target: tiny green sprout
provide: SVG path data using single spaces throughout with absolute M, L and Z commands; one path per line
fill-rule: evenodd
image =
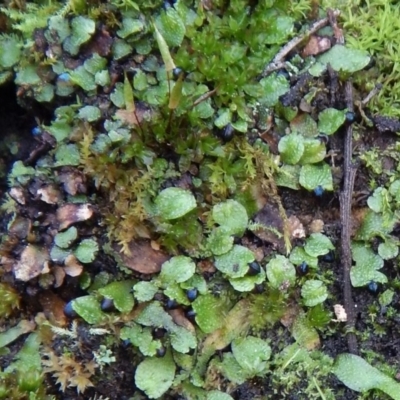
M 112 351 L 109 349 L 104 345 L 100 345 L 98 351 L 93 351 L 93 354 L 96 362 L 100 367 L 101 372 L 106 364 L 107 365 L 108 365 L 116 361 L 116 357 L 112 355 Z

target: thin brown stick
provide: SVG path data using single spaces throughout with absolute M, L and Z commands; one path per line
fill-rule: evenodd
M 346 325 L 347 333 L 347 340 L 349 352 L 355 354 L 358 352 L 357 347 L 357 340 L 354 331 L 356 318 L 355 307 L 352 295 L 352 289 L 350 277 L 350 272 L 352 264 L 351 243 L 351 209 L 352 197 L 356 172 L 356 168 L 352 163 L 352 136 L 353 132 L 351 124 L 346 127 L 344 142 L 344 177 L 343 188 L 340 194 L 340 217 L 342 229 L 341 236 L 341 262 L 343 270 L 343 276 L 344 283 L 343 287 L 344 305 L 347 315 L 347 321 Z M 353 90 L 351 82 L 346 82 L 345 91 L 347 107 L 349 111 L 353 111 Z
M 192 106 L 193 107 L 197 106 L 197 105 L 211 97 L 212 95 L 216 93 L 217 89 L 218 88 L 216 88 L 212 90 L 208 92 L 207 92 L 199 97 L 199 98 L 195 100 Z
M 327 17 L 317 21 L 310 26 L 308 30 L 301 35 L 294 38 L 285 45 L 276 55 L 273 59 L 266 67 L 262 73 L 260 77 L 264 77 L 276 70 L 283 68 L 285 65 L 284 58 L 308 37 L 319 30 L 325 26 L 329 24 L 329 18 Z M 340 15 L 340 10 L 333 10 L 331 14 L 335 17 Z

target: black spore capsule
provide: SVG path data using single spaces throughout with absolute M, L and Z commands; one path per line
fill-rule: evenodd
M 333 250 L 330 250 L 328 253 L 322 256 L 322 260 L 325 262 L 331 263 L 334 262 L 335 258 L 335 254 Z
M 195 321 L 196 312 L 192 309 L 191 309 L 186 312 L 186 317 L 193 322 Z
M 166 353 L 166 349 L 163 345 L 162 347 L 156 350 L 156 356 L 162 358 L 160 357 L 164 357 Z
M 309 269 L 309 266 L 308 265 L 304 260 L 298 267 L 299 272 L 304 275 L 308 273 Z
M 347 122 L 349 123 L 353 123 L 355 120 L 355 113 L 350 111 L 348 111 L 347 113 L 346 111 L 345 117 Z
M 178 306 L 179 305 L 176 300 L 172 299 L 168 299 L 166 303 L 166 308 L 171 310 L 172 309 L 176 309 Z
M 324 191 L 323 187 L 320 185 L 319 185 L 314 189 L 314 193 L 317 197 L 321 197 L 323 195 Z
M 183 74 L 184 74 L 184 73 L 183 69 L 179 67 L 175 67 L 172 71 L 173 76 L 176 80 L 177 79 Z
M 188 299 L 188 300 L 192 302 L 193 301 L 197 298 L 198 294 L 198 290 L 195 288 L 191 288 L 193 289 L 189 289 L 186 291 L 186 295 Z
M 163 328 L 154 328 L 152 332 L 152 335 L 154 339 L 162 339 L 165 335 L 167 331 Z
M 235 130 L 230 123 L 221 130 L 219 132 L 218 136 L 226 143 L 232 140 L 234 136 Z
M 261 267 L 259 263 L 255 261 L 252 262 L 248 264 L 249 268 L 247 274 L 253 276 L 259 274 L 261 270 Z
M 72 304 L 72 300 L 65 305 L 63 312 L 64 311 L 65 316 L 67 316 L 69 318 L 74 318 L 78 317 L 78 316 L 77 312 L 73 309 Z
M 378 292 L 379 288 L 379 287 L 378 283 L 374 281 L 370 281 L 368 285 L 367 286 L 369 292 L 373 294 L 376 294 Z
M 282 76 L 287 79 L 290 79 L 290 76 L 287 70 L 285 69 L 281 69 L 276 73 L 277 77 Z
M 113 299 L 108 298 L 104 298 L 101 303 L 101 310 L 105 312 L 111 312 L 116 310 Z

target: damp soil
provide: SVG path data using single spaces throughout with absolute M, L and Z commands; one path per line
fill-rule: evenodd
M 0 110 L 1 160 L 5 167 L 0 182 L 0 197 L 3 198 L 8 189 L 6 175 L 15 160 L 27 160 L 29 156 L 40 144 L 31 134 L 32 128 L 36 125 L 35 117 L 43 120 L 49 115 L 49 111 L 34 105 L 18 104 L 15 85 L 0 86 Z M 280 189 L 279 193 L 288 216 L 294 216 L 307 221 L 318 219 L 324 221 L 324 232 L 339 249 L 341 231 L 339 194 L 342 171 L 343 132 L 339 132 L 330 145 L 335 151 L 336 190 L 318 197 L 304 190 Z M 113 400 L 126 400 L 141 392 L 134 387 L 134 375 L 137 355 L 122 341 L 120 345 L 113 345 L 112 350 L 117 361 L 104 367 L 101 373 L 97 373 L 92 379 L 94 386 L 87 389 L 84 394 L 77 395 L 75 388 L 67 388 L 65 392 L 61 392 L 53 377 L 47 373 L 45 380 L 48 393 L 61 400 L 80 400 L 104 397 Z M 356 328 L 361 353 L 376 352 L 390 365 L 397 365 L 400 354 L 400 320 L 396 317 L 387 317 L 384 307 L 374 317 L 376 322 L 382 329 L 376 333 L 371 329 L 371 306 L 383 288 L 378 286 L 378 292 L 372 293 L 365 288 L 353 289 L 352 294 L 356 307 Z M 11 275 L 3 274 L 2 279 L 13 284 L 22 297 L 22 306 L 18 314 L 14 314 L 2 329 L 13 326 L 21 319 L 34 319 L 37 313 L 45 311 L 42 299 L 46 290 L 66 302 L 84 294 L 76 279 L 67 278 L 60 289 L 42 289 L 36 279 L 25 283 L 14 281 Z M 285 399 L 290 400 L 305 399 L 302 390 L 304 385 L 300 383 L 291 393 L 281 392 L 278 384 L 264 379 L 253 379 L 235 388 L 231 395 L 235 400 L 266 399 Z M 335 252 L 333 259 L 328 262 L 321 260 L 320 269 L 331 271 L 332 281 L 327 307 L 332 308 L 334 304 L 343 304 L 343 272 L 338 252 Z M 395 135 L 387 130 L 381 131 L 376 127 L 367 129 L 355 145 L 356 152 L 361 152 L 374 147 L 384 149 L 390 144 L 395 142 Z M 367 169 L 359 165 L 356 178 L 353 199 L 354 223 L 357 227 L 357 211 L 366 207 L 366 198 L 371 192 L 368 185 L 370 177 Z M 323 336 L 321 350 L 332 358 L 348 350 L 345 331 L 336 327 L 331 333 Z M 78 335 L 80 363 L 84 364 L 92 359 L 91 349 L 98 347 L 99 338 L 86 334 L 87 326 L 81 321 L 83 327 Z M 115 261 L 105 254 L 100 254 L 95 263 L 90 266 L 90 273 L 98 274 L 104 271 L 117 275 L 118 271 Z M 335 393 L 341 393 L 335 398 L 351 400 L 358 398 L 358 394 L 348 389 L 331 374 L 325 384 Z M 0 357 L 0 367 L 5 368 L 13 358 L 23 344 L 25 337 L 21 337 L 12 344 L 8 355 Z M 307 81 L 307 77 L 303 77 L 300 81 L 294 85 L 295 90 L 282 101 L 291 104 L 296 101 L 295 96 Z M 275 249 L 249 233 L 242 241 L 254 241 L 258 246 L 262 246 L 265 254 L 271 253 Z M 382 271 L 390 280 L 399 277 L 391 262 L 387 262 Z M 277 343 L 292 344 L 293 338 L 287 333 L 275 338 Z M 60 339 L 54 346 L 60 349 L 68 348 L 71 344 Z M 8 220 L 2 220 L 0 224 L 2 235 L 6 234 Z M 400 312 L 399 297 L 396 293 L 392 303 Z M 14 142 L 13 149 L 6 148 L 5 143 Z M 164 396 L 164 399 L 182 399 L 178 396 Z M 329 99 L 321 100 L 325 107 Z M 388 157 L 387 164 L 389 168 L 391 161 Z M 395 231 L 394 235 L 399 236 L 400 232 Z M 103 233 L 99 227 L 99 237 Z M 362 334 L 368 332 L 367 336 Z

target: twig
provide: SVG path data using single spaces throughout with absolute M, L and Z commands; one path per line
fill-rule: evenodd
M 378 94 L 381 89 L 382 89 L 383 85 L 380 83 L 379 83 L 375 85 L 375 86 L 369 93 L 361 102 L 362 107 L 363 106 L 366 106 L 369 101 L 377 94 Z
M 351 239 L 351 211 L 352 197 L 356 172 L 356 168 L 352 162 L 352 155 L 353 149 L 352 138 L 353 132 L 352 125 L 348 124 L 346 128 L 344 140 L 344 161 L 343 188 L 339 196 L 340 202 L 340 217 L 342 229 L 341 234 L 341 263 L 343 270 L 343 298 L 345 311 L 347 315 L 346 329 L 347 331 L 347 341 L 349 352 L 354 354 L 358 354 L 357 345 L 357 340 L 354 331 L 356 318 L 355 307 L 352 295 L 352 289 L 350 275 L 350 271 L 352 266 Z M 328 10 L 328 16 L 329 22 L 334 32 L 337 43 L 344 44 L 344 40 L 343 31 L 337 26 L 336 16 L 332 10 Z M 354 112 L 353 87 L 351 82 L 347 81 L 345 85 L 345 92 L 346 106 L 350 112 Z
M 344 179 L 342 192 L 340 194 L 340 216 L 342 228 L 341 237 L 341 262 L 343 270 L 344 280 L 343 295 L 344 293 L 344 307 L 348 317 L 346 325 L 347 331 L 347 338 L 349 353 L 357 354 L 357 340 L 354 332 L 356 316 L 354 303 L 352 297 L 352 290 L 350 278 L 350 271 L 352 264 L 350 228 L 351 222 L 351 210 L 352 196 L 356 172 L 356 168 L 352 163 L 352 126 L 351 124 L 346 127 L 344 143 Z M 345 91 L 347 107 L 349 111 L 353 111 L 353 90 L 351 82 L 347 81 L 345 87 Z
M 329 18 L 327 17 L 317 21 L 309 27 L 309 29 L 301 35 L 294 38 L 285 45 L 276 55 L 273 59 L 267 66 L 262 73 L 260 77 L 265 77 L 270 73 L 274 71 L 282 68 L 285 66 L 284 59 L 287 55 L 301 43 L 302 43 L 304 39 L 308 37 L 329 23 Z M 333 10 L 331 14 L 335 17 L 340 15 L 340 10 Z
M 217 89 L 218 88 L 216 88 L 212 90 L 207 92 L 199 97 L 197 100 L 195 100 L 192 106 L 193 107 L 197 106 L 197 105 L 211 97 L 212 95 L 216 93 Z

